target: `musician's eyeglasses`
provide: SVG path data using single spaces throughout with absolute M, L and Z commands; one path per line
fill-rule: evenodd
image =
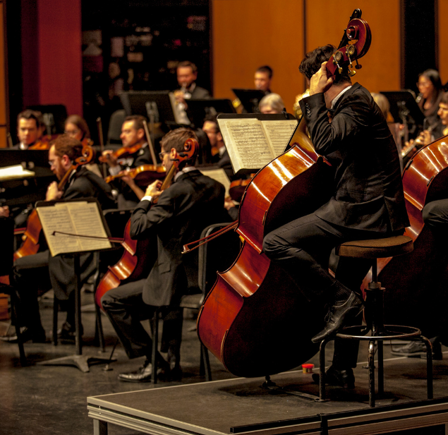
M 427 87 L 431 85 L 431 81 L 427 80 L 429 81 L 425 81 L 417 82 L 416 85 L 418 88 L 421 87 Z

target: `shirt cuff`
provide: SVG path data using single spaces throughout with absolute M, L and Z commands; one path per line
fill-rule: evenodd
M 140 200 L 142 201 L 146 200 L 150 202 L 152 202 L 152 196 L 145 196 Z

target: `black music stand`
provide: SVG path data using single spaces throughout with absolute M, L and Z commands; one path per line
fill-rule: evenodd
M 154 111 L 154 122 L 176 123 L 176 119 L 169 90 L 164 90 L 162 91 L 134 91 L 122 92 L 120 95 L 120 99 L 127 116 L 132 115 L 141 115 L 149 119 L 148 110 L 149 109 Z M 155 103 L 156 111 L 154 109 L 154 105 L 147 105 L 147 103 Z
M 45 198 L 46 191 L 49 183 L 56 178 L 50 169 L 48 163 L 48 151 L 42 150 L 28 150 L 6 149 L 0 149 L 0 167 L 4 167 L 20 165 L 25 169 L 34 172 L 34 177 L 18 178 L 12 178 L 9 180 L 4 180 L 0 181 L 1 197 L 0 201 L 12 207 L 24 204 L 28 204 Z
M 188 103 L 188 108 L 187 113 L 191 121 L 196 128 L 202 128 L 203 123 L 206 116 L 215 115 L 221 113 L 237 113 L 230 99 L 189 99 L 187 105 Z
M 233 92 L 240 101 L 247 113 L 260 113 L 258 107 L 260 101 L 266 94 L 265 92 L 257 89 L 236 89 L 232 88 Z
M 409 91 L 404 90 L 400 91 L 382 91 L 381 94 L 385 95 L 390 104 L 390 112 L 396 123 L 400 123 L 406 125 L 410 134 L 414 136 L 420 131 L 422 130 L 424 119 L 424 115 L 415 100 L 414 95 Z
M 75 328 L 76 332 L 75 339 L 75 353 L 76 354 L 37 363 L 41 365 L 64 365 L 75 366 L 80 370 L 85 373 L 89 372 L 89 363 L 110 363 L 112 359 L 82 354 L 81 321 L 81 296 L 80 298 L 82 284 L 80 278 L 81 273 L 80 262 L 80 258 L 81 254 L 97 251 L 102 251 L 111 249 L 109 240 L 110 232 L 98 201 L 94 198 L 83 198 L 81 199 L 71 200 L 38 202 L 36 206 L 45 236 L 51 252 L 52 256 L 69 253 L 73 255 L 74 259 L 75 287 Z M 85 249 L 87 246 L 82 247 L 78 250 L 74 251 L 69 246 L 66 251 L 56 252 L 52 251 L 53 247 L 53 243 L 51 237 L 58 236 L 59 231 L 58 224 L 48 221 L 42 214 L 42 209 L 54 206 L 62 203 L 95 204 L 96 213 L 93 214 L 97 217 L 94 223 L 92 219 L 87 220 L 90 225 L 100 225 L 103 231 L 106 235 L 107 241 L 102 248 L 96 249 Z M 62 233 L 62 236 L 87 240 L 95 240 L 95 236 L 78 234 L 68 235 Z M 97 236 L 101 232 L 96 232 Z

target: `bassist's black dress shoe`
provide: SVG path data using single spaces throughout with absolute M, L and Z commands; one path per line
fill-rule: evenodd
M 351 316 L 354 318 L 362 311 L 363 307 L 362 299 L 355 293 L 351 292 L 347 299 L 340 301 L 336 301 L 334 305 L 330 309 L 327 316 L 326 324 L 323 330 L 310 340 L 314 343 L 319 343 L 324 339 L 336 333 L 344 324 L 347 318 Z
M 337 369 L 332 366 L 326 371 L 325 377 L 325 383 L 329 385 L 338 386 L 349 389 L 354 389 L 354 383 L 355 379 L 352 368 L 342 369 Z M 313 374 L 312 377 L 313 381 L 317 384 L 319 384 L 319 374 Z

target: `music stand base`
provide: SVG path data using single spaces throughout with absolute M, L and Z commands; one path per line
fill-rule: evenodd
M 84 373 L 89 373 L 89 364 L 109 363 L 117 360 L 115 359 L 104 358 L 88 355 L 72 355 L 63 357 L 37 363 L 39 365 L 65 366 L 74 366 Z

